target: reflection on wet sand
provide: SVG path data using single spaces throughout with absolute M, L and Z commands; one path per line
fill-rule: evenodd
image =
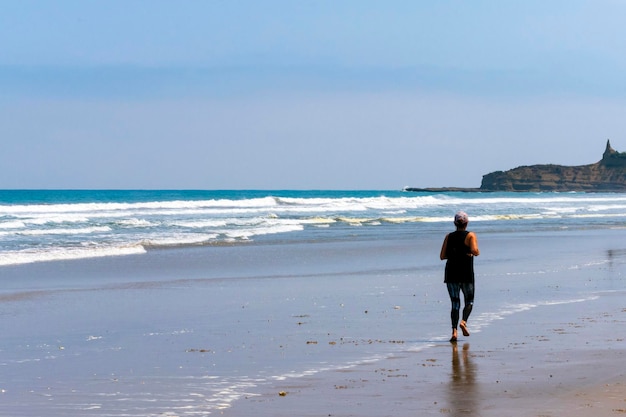
M 626 261 L 626 249 L 608 249 L 607 252 L 607 259 L 609 267 L 612 270 L 615 265 L 613 264 L 615 263 L 620 264 L 618 263 L 622 263 Z
M 469 343 L 464 343 L 460 352 L 457 343 L 452 343 L 452 362 L 451 377 L 448 389 L 449 403 L 449 408 L 451 416 L 458 416 L 477 415 L 479 403 L 478 386 L 476 379 L 477 371 L 476 366 L 469 352 L 470 347 Z

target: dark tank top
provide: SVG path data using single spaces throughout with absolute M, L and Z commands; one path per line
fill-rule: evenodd
M 446 250 L 446 254 L 447 260 L 445 270 L 445 283 L 474 283 L 474 274 L 473 261 L 474 257 L 471 254 L 470 248 L 464 243 L 469 231 L 455 231 L 448 235 Z

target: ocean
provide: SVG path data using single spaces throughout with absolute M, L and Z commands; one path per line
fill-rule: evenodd
M 397 191 L 16 191 L 0 191 L 0 317 L 3 321 L 3 336 L 0 340 L 0 416 L 193 416 L 222 415 L 277 383 L 297 386 L 297 381 L 387 360 L 399 355 L 418 355 L 449 343 L 449 306 L 439 252 L 445 234 L 453 230 L 452 218 L 457 210 L 467 211 L 471 230 L 477 232 L 481 253 L 476 259 L 477 300 L 469 322 L 472 338 L 494 346 L 502 330 L 520 323 L 551 323 L 564 310 L 570 316 L 619 303 L 626 279 L 626 194 L 541 193 L 418 193 Z
M 0 265 L 11 265 L 36 262 L 114 256 L 143 253 L 149 249 L 248 243 L 258 241 L 314 239 L 324 241 L 340 240 L 355 235 L 369 238 L 388 233 L 428 234 L 448 225 L 455 212 L 462 209 L 470 213 L 472 224 L 480 225 L 481 230 L 498 232 L 522 228 L 528 232 L 562 228 L 576 229 L 621 227 L 626 217 L 626 196 L 622 194 L 538 193 L 419 193 L 396 191 L 247 191 L 243 190 L 219 191 L 54 191 L 0 190 Z

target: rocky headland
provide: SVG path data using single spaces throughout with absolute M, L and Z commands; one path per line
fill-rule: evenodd
M 608 140 L 601 161 L 592 164 L 577 166 L 568 166 L 549 164 L 522 166 L 506 171 L 497 171 L 484 175 L 480 188 L 458 188 L 454 187 L 438 188 L 405 188 L 406 191 L 441 191 L 492 192 L 497 191 L 528 192 L 626 192 L 626 153 L 620 153 L 612 148 Z

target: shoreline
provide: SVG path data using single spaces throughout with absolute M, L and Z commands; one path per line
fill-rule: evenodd
M 406 192 L 427 192 L 434 193 L 457 192 L 477 193 L 482 192 L 494 192 L 489 190 L 484 190 L 480 188 L 451 187 L 428 187 L 424 188 L 414 187 L 404 187 L 402 190 Z
M 625 294 L 621 292 L 603 296 L 594 303 L 593 311 L 587 311 L 561 321 L 533 321 L 533 314 L 542 314 L 541 311 L 520 314 L 502 325 L 492 326 L 467 338 L 461 337 L 457 343 L 436 342 L 426 349 L 415 351 L 406 350 L 376 362 L 297 379 L 278 382 L 234 403 L 232 407 L 221 412 L 223 416 L 240 417 L 253 414 L 261 417 L 304 416 L 361 417 L 453 416 L 457 415 L 527 417 L 558 417 L 615 416 L 626 415 L 626 348 L 623 337 L 610 331 L 626 324 L 626 309 L 619 306 L 619 299 Z M 556 310 L 557 315 L 572 312 L 571 306 L 558 306 Z M 603 307 L 608 299 L 610 306 Z
M 362 237 L 330 242 L 295 242 L 157 251 L 126 257 L 27 265 L 4 269 L 0 314 L 8 322 L 0 347 L 3 357 L 2 413 L 7 415 L 92 416 L 218 415 L 231 416 L 349 416 L 362 417 L 469 414 L 482 416 L 557 417 L 560 397 L 578 405 L 578 396 L 601 391 L 607 382 L 618 391 L 625 375 L 614 370 L 626 369 L 623 338 L 614 331 L 625 323 L 623 276 L 626 266 L 622 229 L 531 233 L 480 233 L 477 303 L 469 322 L 470 338 L 460 337 L 455 349 L 449 342 L 449 306 L 438 255 L 442 234 L 425 233 L 414 239 L 404 235 Z
M 527 193 L 544 193 L 549 194 L 572 193 L 595 194 L 609 193 L 622 194 L 626 193 L 626 190 L 622 189 L 603 189 L 599 190 L 581 189 L 526 189 L 514 190 L 508 189 L 506 190 L 492 189 L 457 187 L 427 187 L 423 188 L 417 187 L 404 187 L 401 191 L 408 192 L 443 193 L 449 192 L 470 193 L 494 193 L 498 192 L 518 194 Z

